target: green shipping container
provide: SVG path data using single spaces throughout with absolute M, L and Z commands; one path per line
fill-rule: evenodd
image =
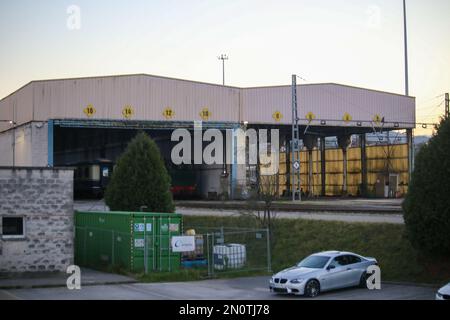
M 181 262 L 181 254 L 171 251 L 171 237 L 182 235 L 182 216 L 178 214 L 134 212 L 83 212 L 75 211 L 75 263 L 80 266 L 90 267 L 96 269 L 103 269 L 107 267 L 115 267 L 134 272 L 172 271 L 179 270 Z

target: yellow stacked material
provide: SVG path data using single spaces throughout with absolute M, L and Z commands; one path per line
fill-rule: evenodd
M 368 146 L 366 150 L 368 190 L 370 191 L 375 187 L 376 179 L 379 174 L 398 174 L 398 185 L 397 190 L 400 195 L 404 195 L 407 191 L 409 181 L 408 164 L 408 144 L 399 144 L 393 145 Z M 343 190 L 343 154 L 340 148 L 326 149 L 326 184 L 325 188 L 327 196 L 337 196 L 342 194 Z M 361 148 L 357 147 L 348 148 L 347 155 L 347 186 L 348 194 L 357 195 L 359 191 L 362 180 L 361 153 Z M 312 154 L 313 166 L 313 188 L 312 193 L 316 195 L 320 194 L 321 190 L 321 162 L 319 150 L 315 149 Z M 292 158 L 292 154 L 280 153 L 279 193 L 281 196 L 286 188 L 287 179 L 286 175 Z M 308 192 L 308 176 L 309 164 L 308 166 L 309 155 L 307 151 L 301 151 L 300 156 L 301 166 L 300 171 L 301 187 L 303 191 Z

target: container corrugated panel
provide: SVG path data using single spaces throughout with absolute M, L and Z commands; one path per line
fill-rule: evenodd
M 143 272 L 145 265 L 145 255 L 147 258 L 148 271 L 171 271 L 179 269 L 181 261 L 181 254 L 171 252 L 171 237 L 182 234 L 182 218 L 180 214 L 117 212 L 75 212 L 76 236 L 75 259 L 78 264 L 95 268 L 103 268 L 109 266 L 121 267 L 132 272 Z M 145 254 L 145 247 L 148 248 Z

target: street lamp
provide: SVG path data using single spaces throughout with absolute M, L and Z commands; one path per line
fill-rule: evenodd
M 223 77 L 223 85 L 225 85 L 225 60 L 228 60 L 229 59 L 227 55 L 225 54 L 223 54 L 218 57 L 219 60 L 222 60 Z

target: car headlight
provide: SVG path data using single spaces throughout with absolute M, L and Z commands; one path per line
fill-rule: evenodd
M 305 280 L 303 279 L 300 278 L 291 280 L 289 281 L 294 284 L 299 284 L 303 282 Z
M 272 277 L 269 282 L 272 283 L 274 283 L 274 278 Z
M 443 295 L 441 293 L 437 292 L 437 297 L 442 298 L 443 298 Z

